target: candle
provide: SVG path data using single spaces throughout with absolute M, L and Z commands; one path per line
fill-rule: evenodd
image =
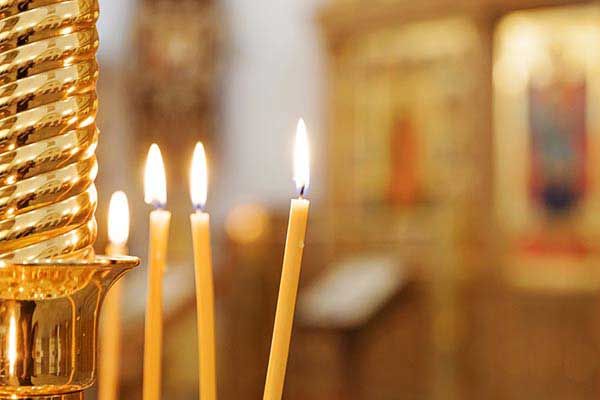
M 163 275 L 166 264 L 166 258 L 167 244 L 171 214 L 166 209 L 166 178 L 161 153 L 157 145 L 153 144 L 150 148 L 147 160 L 145 174 L 145 199 L 148 204 L 152 204 L 154 208 L 149 217 L 149 245 L 148 286 L 145 323 L 143 390 L 143 400 L 159 400 L 161 391 L 162 333 L 162 291 Z
M 196 291 L 199 356 L 200 388 L 200 400 L 215 400 L 217 396 L 216 391 L 216 366 L 215 343 L 214 310 L 214 298 L 210 238 L 210 215 L 203 210 L 206 203 L 208 181 L 205 150 L 202 143 L 197 143 L 194 152 L 191 169 L 190 180 L 190 193 L 195 212 L 190 215 L 194 252 Z
M 99 378 L 99 392 L 98 399 L 103 400 L 119 400 L 119 375 L 121 340 L 121 317 L 120 312 L 122 293 L 122 281 L 118 281 L 108 293 L 103 305 L 103 317 L 101 325 L 101 344 Z M 117 190 L 111 197 L 108 216 L 108 231 L 109 243 L 106 248 L 106 254 L 110 256 L 126 255 L 129 232 L 129 209 L 126 193 Z
M 280 400 L 282 396 L 290 342 L 302 259 L 309 206 L 309 201 L 303 198 L 309 183 L 309 157 L 306 127 L 303 120 L 298 121 L 294 159 L 294 177 L 299 195 L 299 199 L 292 199 L 288 227 L 279 292 L 268 368 L 263 400 Z

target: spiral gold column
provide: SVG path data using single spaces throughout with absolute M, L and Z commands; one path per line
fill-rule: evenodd
M 97 198 L 94 182 L 97 171 L 95 152 L 98 134 L 95 122 L 97 103 L 95 90 L 98 73 L 95 57 L 98 41 L 95 25 L 98 15 L 97 0 L 0 0 L 0 400 L 82 400 L 84 391 L 93 384 L 96 373 L 96 345 L 98 317 L 102 301 L 109 288 L 121 275 L 138 264 L 140 259 L 132 257 L 111 258 L 94 255 L 92 248 L 96 235 L 95 211 Z
M 95 56 L 99 44 L 95 25 L 98 15 L 98 5 L 96 0 L 0 0 L 0 259 L 10 262 L 20 262 L 39 259 L 84 258 L 93 256 L 92 246 L 96 236 L 96 225 L 94 214 L 97 198 L 94 182 L 97 171 L 95 152 L 98 133 L 95 122 L 97 99 L 95 90 L 98 72 Z

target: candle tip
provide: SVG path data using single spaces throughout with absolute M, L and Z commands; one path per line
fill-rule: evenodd
M 110 242 L 117 245 L 124 245 L 128 242 L 130 221 L 128 201 L 126 194 L 122 191 L 115 191 L 111 197 L 109 205 L 108 226 L 108 234 Z
M 207 201 L 208 181 L 208 171 L 206 153 L 202 142 L 197 142 L 194 150 L 190 173 L 190 195 L 193 207 L 197 211 L 203 211 Z
M 298 122 L 296 133 L 296 139 L 294 153 L 294 179 L 296 183 L 296 187 L 300 196 L 303 196 L 308 188 L 310 181 L 310 162 L 308 138 L 306 125 L 302 117 Z
M 145 194 L 145 202 L 152 205 L 156 208 L 165 208 L 167 199 L 166 186 L 166 176 L 162 157 L 159 146 L 153 143 L 150 147 L 147 158 L 144 178 Z

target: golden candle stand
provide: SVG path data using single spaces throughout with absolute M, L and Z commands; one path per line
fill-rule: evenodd
M 134 257 L 115 257 L 97 256 L 91 260 L 37 261 L 22 263 L 0 263 L 0 400 L 19 399 L 44 400 L 83 400 L 83 391 L 93 385 L 96 373 L 96 356 L 98 321 L 101 304 L 109 288 L 125 273 L 139 264 L 139 259 Z
M 82 399 L 84 390 L 93 384 L 96 373 L 97 326 L 101 303 L 111 285 L 125 272 L 139 264 L 138 258 L 93 256 L 93 248 L 97 230 L 94 214 L 98 197 L 93 183 L 97 170 L 95 151 L 98 135 L 95 119 L 98 105 L 96 90 L 98 67 L 95 57 L 98 46 L 96 23 L 99 13 L 98 0 L 0 0 L 0 182 L 0 324 L 0 399 L 65 400 Z

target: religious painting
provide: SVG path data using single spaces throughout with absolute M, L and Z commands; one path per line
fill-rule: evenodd
M 417 132 L 412 121 L 409 117 L 400 115 L 394 118 L 391 125 L 389 134 L 390 148 L 390 169 L 389 192 L 389 200 L 391 204 L 413 204 L 419 200 L 421 194 L 421 190 L 418 173 L 419 171 L 419 142 Z
M 333 183 L 337 209 L 344 210 L 344 232 L 352 232 L 352 237 L 388 243 L 401 232 L 411 231 L 408 220 L 421 221 L 435 199 L 452 197 L 470 177 L 471 156 L 464 144 L 476 136 L 479 114 L 471 112 L 477 100 L 477 62 L 480 58 L 477 27 L 467 18 L 454 17 L 428 20 L 373 30 L 346 43 L 337 53 L 334 80 L 335 93 L 331 175 L 336 177 Z M 360 232 L 349 228 L 354 220 L 358 221 L 356 227 Z M 424 224 L 415 222 L 422 230 Z
M 600 49 L 600 7 L 586 5 L 516 12 L 505 16 L 497 26 L 494 43 L 494 97 L 495 201 L 498 220 L 507 248 L 509 269 L 519 282 L 531 286 L 543 282 L 543 286 L 563 285 L 567 280 L 575 286 L 600 280 L 589 276 L 596 272 L 591 266 L 599 253 L 592 238 L 600 232 L 599 208 L 600 192 L 594 183 L 598 180 L 600 141 L 594 133 L 600 128 L 600 119 L 589 110 L 600 101 L 600 85 L 597 77 L 600 70 L 600 60 L 596 55 Z
M 585 82 L 564 82 L 559 80 L 538 86 L 531 85 L 529 89 L 530 150 L 530 193 L 536 205 L 551 214 L 561 214 L 576 208 L 586 195 L 586 184 L 587 136 L 585 119 L 586 113 L 585 95 L 586 91 Z

